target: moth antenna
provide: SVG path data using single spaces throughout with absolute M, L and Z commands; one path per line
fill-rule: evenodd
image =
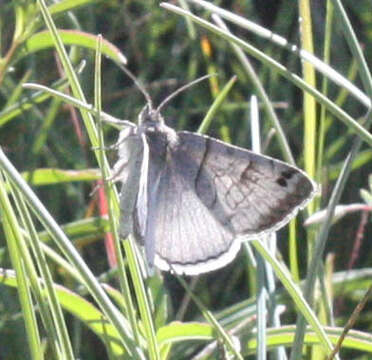
M 145 88 L 139 81 L 133 73 L 123 65 L 119 65 L 119 66 L 125 73 L 134 83 L 144 96 L 151 109 L 153 108 L 153 103 L 151 98 L 149 94 Z
M 215 76 L 218 74 L 207 74 L 209 75 L 205 75 L 181 87 L 176 90 L 162 101 L 156 110 L 156 113 L 159 114 L 161 109 L 172 99 L 178 95 L 178 94 L 196 84 L 200 82 L 213 76 Z

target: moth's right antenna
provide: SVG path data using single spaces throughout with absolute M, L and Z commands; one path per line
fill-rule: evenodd
M 138 88 L 144 96 L 151 110 L 153 107 L 153 103 L 151 98 L 149 94 L 146 90 L 144 86 L 142 85 L 131 71 L 124 66 L 122 65 L 118 65 L 134 83 Z

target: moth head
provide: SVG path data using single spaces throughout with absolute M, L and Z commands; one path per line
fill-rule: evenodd
M 142 110 L 139 116 L 138 123 L 138 128 L 139 134 L 145 134 L 146 137 L 151 138 L 156 141 L 160 141 L 164 144 L 172 146 L 177 144 L 177 136 L 176 131 L 169 127 L 165 125 L 164 119 L 160 113 L 159 108 L 155 109 L 152 108 L 151 104 L 147 104 Z
M 138 121 L 138 125 L 144 127 L 149 128 L 153 126 L 155 127 L 159 125 L 164 123 L 164 119 L 163 118 L 158 110 L 159 109 L 153 109 L 152 105 L 149 103 L 144 106 L 139 115 Z
M 215 74 L 203 76 L 179 88 L 167 97 L 160 103 L 156 109 L 153 108 L 153 103 L 151 98 L 149 94 L 145 88 L 131 72 L 124 66 L 119 66 L 132 80 L 144 96 L 147 102 L 147 103 L 142 110 L 139 115 L 138 124 L 142 129 L 147 131 L 152 129 L 161 128 L 164 124 L 164 120 L 160 113 L 163 108 L 176 96 L 183 91 L 198 83 L 215 75 Z

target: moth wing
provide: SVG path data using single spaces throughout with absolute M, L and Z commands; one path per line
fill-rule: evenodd
M 201 200 L 217 218 L 223 221 L 227 220 L 236 235 L 243 235 L 247 238 L 257 237 L 278 230 L 290 221 L 313 197 L 317 190 L 316 184 L 301 170 L 283 162 L 236 146 L 230 145 L 210 137 L 182 131 L 179 136 L 184 147 L 193 159 L 199 162 L 200 171 L 195 182 L 196 192 Z
M 239 236 L 256 237 L 277 230 L 284 225 L 311 199 L 315 192 L 314 183 L 300 170 L 284 163 L 217 140 L 209 137 L 187 132 L 179 132 L 177 145 L 167 149 L 167 157 L 161 170 L 157 169 L 159 176 L 149 181 L 149 188 L 152 194 L 149 198 L 147 227 L 145 237 L 145 243 L 151 243 L 155 248 L 155 265 L 164 270 L 170 270 L 170 263 L 174 271 L 191 275 L 207 272 L 224 266 L 234 258 L 240 247 Z
M 195 185 L 200 169 L 200 160 L 192 157 L 178 145 L 173 148 L 168 148 L 166 158 L 160 165 L 155 158 L 149 161 L 149 170 L 147 226 L 144 240 L 147 257 L 151 265 L 152 246 L 156 255 L 154 259 L 156 266 L 163 270 L 173 270 L 178 273 L 193 275 L 213 270 L 221 267 L 233 260 L 240 247 L 240 243 L 229 226 L 220 222 L 200 199 L 195 190 Z M 150 150 L 150 157 L 155 155 Z

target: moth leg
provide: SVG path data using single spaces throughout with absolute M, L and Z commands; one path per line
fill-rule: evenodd
M 121 180 L 121 178 L 120 176 L 122 172 L 127 166 L 129 164 L 129 160 L 126 161 L 119 164 L 121 166 L 117 166 L 118 164 L 119 163 L 115 164 L 112 175 L 108 178 L 107 177 L 107 181 L 112 182 L 110 183 L 115 183 Z
M 126 128 L 121 131 L 120 131 L 118 140 L 114 143 L 115 144 L 110 145 L 110 149 L 117 149 L 126 141 L 130 138 L 134 136 L 138 136 L 135 128 L 131 127 L 127 127 L 129 128 Z
M 133 136 L 137 136 L 134 134 L 129 134 L 124 138 L 120 138 L 114 143 L 110 145 L 106 146 L 102 148 L 97 146 L 98 147 L 91 147 L 91 150 L 95 151 L 96 150 L 101 150 L 101 149 L 105 151 L 117 150 L 120 146 L 121 145 L 129 138 Z
M 118 119 L 110 115 L 103 112 L 101 114 L 101 121 L 112 125 L 120 130 L 124 127 L 128 127 L 133 128 L 137 126 L 128 120 L 126 120 Z
M 90 198 L 91 197 L 94 195 L 95 195 L 99 188 L 100 188 L 104 185 L 103 184 L 99 179 L 97 183 L 89 194 Z

